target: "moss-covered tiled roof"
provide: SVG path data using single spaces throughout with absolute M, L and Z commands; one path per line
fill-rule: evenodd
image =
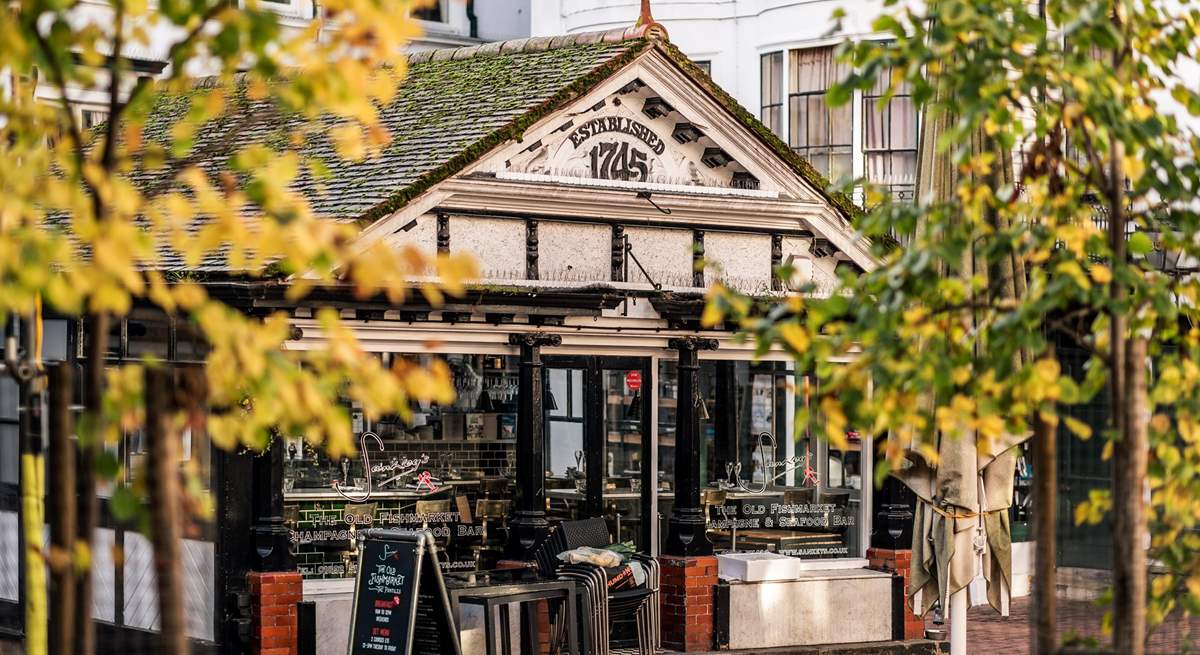
M 328 171 L 318 179 L 306 170 L 295 185 L 304 192 L 318 215 L 332 218 L 370 220 L 386 214 L 432 184 L 462 169 L 492 147 L 519 136 L 527 126 L 552 109 L 585 92 L 648 45 L 644 39 L 628 39 L 550 47 L 550 38 L 541 43 L 523 39 L 518 48 L 509 43 L 412 55 L 408 72 L 392 102 L 381 109 L 381 119 L 393 138 L 381 154 L 352 163 L 337 157 L 326 138 L 311 139 L 303 153 L 327 162 Z M 214 175 L 225 169 L 229 156 L 241 146 L 254 142 L 284 145 L 303 119 L 284 116 L 267 101 L 247 101 L 243 91 L 230 100 L 235 108 L 203 127 L 197 134 L 189 158 Z M 147 139 L 166 141 L 171 127 L 180 120 L 189 103 L 178 96 L 163 95 L 145 125 Z M 170 167 L 135 174 L 135 181 L 143 186 L 165 183 L 178 169 Z
M 848 197 L 826 193 L 826 181 L 671 44 L 644 30 L 635 29 L 557 37 L 536 38 L 420 53 L 411 56 L 408 73 L 392 102 L 381 109 L 382 119 L 394 139 L 380 155 L 352 163 L 337 158 L 329 141 L 317 137 L 304 146 L 305 152 L 330 164 L 319 179 L 306 169 L 295 184 L 307 196 L 317 215 L 367 224 L 391 213 L 438 182 L 454 175 L 497 146 L 521 137 L 529 126 L 594 88 L 648 49 L 657 48 L 822 193 L 848 218 L 858 211 Z M 194 152 L 201 153 L 198 162 L 215 176 L 240 145 L 257 142 L 286 144 L 302 119 L 283 116 L 266 101 L 246 101 L 243 93 L 236 95 L 237 108 L 202 128 L 195 138 Z M 147 123 L 147 138 L 165 140 L 169 129 L 188 107 L 177 97 L 163 96 Z M 172 166 L 134 175 L 142 186 L 158 184 L 174 176 Z

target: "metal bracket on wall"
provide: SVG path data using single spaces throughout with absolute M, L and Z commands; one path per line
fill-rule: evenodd
M 624 235 L 624 246 L 625 252 L 630 260 L 632 260 L 637 267 L 648 282 L 651 283 L 655 291 L 661 291 L 662 285 L 654 280 L 633 252 L 632 245 L 629 241 L 628 235 Z

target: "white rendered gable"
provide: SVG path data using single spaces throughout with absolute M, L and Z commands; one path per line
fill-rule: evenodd
M 603 230 L 574 228 L 569 223 L 602 220 L 624 224 L 635 252 L 656 282 L 668 288 L 693 288 L 690 261 L 681 268 L 674 259 L 690 257 L 690 244 L 680 253 L 657 252 L 648 234 L 663 245 L 690 242 L 695 230 L 704 231 L 706 258 L 723 265 L 726 271 L 706 274 L 704 282 L 743 276 L 746 282 L 734 285 L 752 293 L 768 290 L 773 246 L 809 280 L 828 287 L 838 261 L 848 261 L 867 271 L 875 266 L 868 243 L 857 236 L 847 220 L 817 188 L 659 50 L 650 49 L 590 92 L 530 126 L 521 140 L 503 144 L 364 232 L 364 244 L 382 238 L 398 245 L 406 243 L 433 248 L 432 213 L 475 215 L 481 229 L 463 229 L 457 219 L 450 224 L 450 250 L 486 255 L 498 247 L 506 256 L 479 262 L 491 281 L 528 281 L 539 286 L 605 282 L 608 256 Z M 530 278 L 523 251 L 514 241 L 502 247 L 481 230 L 486 216 L 536 219 L 539 224 L 538 278 Z M 635 270 L 617 286 L 645 284 L 644 276 Z M 418 218 L 420 228 L 400 231 Z

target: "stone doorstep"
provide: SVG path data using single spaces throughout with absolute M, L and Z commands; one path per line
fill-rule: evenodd
M 945 655 L 949 653 L 949 643 L 921 639 L 915 640 L 864 643 L 858 644 L 843 644 L 820 646 L 803 646 L 757 649 L 728 650 L 716 652 L 700 653 L 695 655 Z

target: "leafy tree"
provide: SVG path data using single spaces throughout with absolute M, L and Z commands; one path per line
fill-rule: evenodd
M 404 45 L 418 32 L 408 16 L 412 0 L 324 0 L 318 5 L 323 18 L 294 28 L 264 2 L 109 0 L 104 6 L 54 0 L 21 0 L 0 6 L 0 245 L 0 320 L 31 317 L 44 308 L 86 321 L 88 367 L 83 382 L 84 413 L 79 425 L 82 503 L 77 552 L 49 554 L 56 567 L 88 568 L 90 538 L 97 519 L 96 472 L 114 477 L 120 468 L 101 447 L 145 420 L 142 365 L 104 369 L 110 326 L 138 303 L 190 320 L 212 348 L 206 358 L 207 434 L 220 446 L 264 448 L 273 433 L 301 435 L 336 458 L 354 451 L 350 420 L 338 397 L 353 398 L 369 416 L 408 412 L 411 399 L 447 401 L 453 393 L 445 365 L 385 367 L 363 350 L 331 309 L 317 315 L 329 341 L 326 349 L 301 353 L 283 348 L 291 333 L 285 313 L 252 318 L 208 294 L 202 277 L 169 272 L 214 267 L 225 277 L 290 279 L 289 299 L 300 300 L 314 285 L 339 284 L 350 293 L 402 301 L 413 276 L 435 274 L 441 279 L 420 289 L 432 302 L 461 291 L 474 266 L 461 258 L 355 246 L 356 225 L 316 214 L 292 184 L 303 175 L 318 179 L 341 159 L 372 157 L 394 137 L 379 123 L 378 108 L 392 97 L 405 72 Z M 242 138 L 224 164 L 200 166 L 208 154 L 195 146 L 197 133 L 216 123 L 235 124 L 250 111 L 275 110 L 290 130 L 283 139 Z M 89 575 L 79 575 L 74 653 L 94 651 Z M 81 89 L 102 95 L 108 122 L 89 130 L 82 126 L 75 98 Z M 125 53 L 164 51 L 168 67 L 157 79 L 138 77 Z M 326 138 L 337 155 L 321 161 L 305 145 Z M 39 653 L 41 625 L 30 625 L 29 653 Z M 151 124 L 154 109 L 172 122 Z M 30 566 L 41 567 L 35 548 Z
M 888 96 L 907 82 L 928 126 L 942 124 L 929 148 L 950 164 L 954 195 L 899 203 L 867 188 L 868 210 L 855 225 L 873 240 L 881 266 L 860 276 L 846 275 L 828 298 L 803 293 L 763 304 L 714 287 L 706 315 L 707 323 L 736 322 L 765 347 L 781 344 L 824 379 L 819 404 L 830 441 L 840 441 L 848 424 L 881 438 L 877 481 L 915 455 L 931 459 L 934 431 L 976 439 L 982 447 L 1006 434 L 1027 434 L 1041 421 L 1051 428 L 1061 420 L 1081 439 L 1103 438 L 1114 465 L 1114 489 L 1099 491 L 1074 511 L 1080 523 L 1113 513 L 1115 552 L 1113 603 L 1107 624 L 1113 629 L 1116 653 L 1143 653 L 1146 629 L 1177 609 L 1191 615 L 1200 611 L 1200 536 L 1195 532 L 1199 502 L 1200 331 L 1195 326 L 1200 281 L 1186 271 L 1200 256 L 1198 135 L 1181 117 L 1200 114 L 1197 79 L 1187 72 L 1197 57 L 1199 13 L 1191 4 L 1154 0 L 1044 0 L 934 0 L 919 8 L 892 2 L 873 26 L 889 40 L 846 44 L 840 52 L 856 71 L 829 92 L 830 103 L 846 103 L 854 89 L 870 89 L 882 71 L 891 71 Z M 1084 423 L 1060 414 L 1057 408 L 1082 403 L 1099 392 L 1111 394 L 1112 416 L 1104 433 L 1093 436 Z M 1082 382 L 1065 374 L 1050 344 L 1064 338 L 1092 352 Z M 1147 556 L 1165 569 L 1147 589 Z M 1015 280 L 996 273 L 1015 261 L 1021 274 Z M 1003 175 L 1010 153 L 1018 170 L 1013 183 Z M 1053 429 L 1041 429 L 1039 439 L 1054 439 Z M 1151 550 L 1142 548 L 1149 529 Z

